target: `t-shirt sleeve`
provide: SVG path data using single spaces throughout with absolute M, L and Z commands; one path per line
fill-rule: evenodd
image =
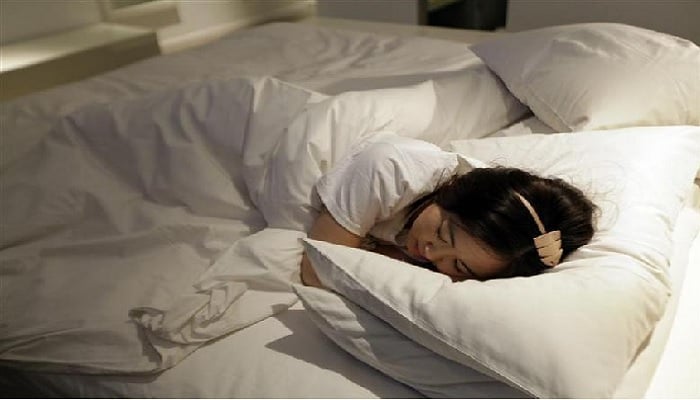
M 444 151 L 432 144 L 419 140 L 396 136 L 390 136 L 366 145 L 337 164 L 318 181 L 316 188 L 320 198 L 329 212 L 339 224 L 349 231 L 359 236 L 365 236 L 376 223 L 388 219 L 420 197 L 432 191 L 442 182 L 448 179 L 462 167 L 465 161 L 456 154 Z

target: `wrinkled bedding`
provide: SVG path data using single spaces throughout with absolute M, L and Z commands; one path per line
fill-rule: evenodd
M 0 176 L 3 230 L 0 264 L 4 289 L 1 293 L 5 316 L 0 333 L 0 359 L 25 368 L 46 371 L 93 373 L 146 373 L 170 368 L 204 343 L 236 331 L 290 307 L 296 300 L 290 285 L 297 281 L 302 239 L 321 205 L 312 188 L 319 177 L 356 145 L 382 132 L 429 138 L 440 132 L 433 120 L 460 103 L 440 101 L 433 81 L 403 88 L 343 94 L 331 97 L 272 78 L 238 78 L 200 82 L 140 98 L 84 107 L 58 120 L 47 136 L 24 157 L 8 166 Z
M 60 120 L 42 143 L 2 173 L 3 230 L 1 259 L 3 284 L 4 323 L 0 334 L 2 359 L 46 370 L 93 372 L 148 372 L 170 367 L 207 340 L 240 329 L 292 304 L 296 300 L 287 287 L 297 268 L 296 240 L 301 233 L 264 229 L 265 221 L 250 199 L 244 181 L 243 152 L 262 141 L 255 138 L 275 139 L 272 135 L 262 136 L 260 130 L 277 120 L 280 130 L 292 115 L 314 98 L 314 94 L 270 79 L 250 80 L 243 79 L 194 85 L 183 90 L 164 92 L 136 101 L 126 101 L 79 110 Z M 268 108 L 281 105 L 266 96 L 283 101 L 288 112 L 270 114 Z M 266 151 L 271 152 L 275 143 L 269 141 Z M 251 161 L 248 172 L 256 169 Z M 256 100 L 265 105 L 256 108 Z

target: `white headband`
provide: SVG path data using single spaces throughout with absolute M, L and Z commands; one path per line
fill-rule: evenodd
M 541 235 L 534 238 L 535 247 L 543 264 L 550 267 L 556 266 L 560 261 L 563 251 L 561 245 L 561 232 L 558 230 L 547 232 L 542 222 L 534 208 L 530 203 L 530 202 L 517 192 L 515 192 L 523 204 L 528 210 L 537 225 Z

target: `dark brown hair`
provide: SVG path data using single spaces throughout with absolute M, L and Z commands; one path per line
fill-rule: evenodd
M 547 231 L 561 230 L 563 258 L 590 241 L 594 232 L 594 217 L 596 207 L 581 190 L 558 178 L 544 178 L 516 168 L 497 167 L 475 169 L 466 174 L 454 176 L 426 198 L 420 199 L 413 206 L 421 209 L 432 201 L 455 218 L 454 222 L 494 251 L 508 263 L 508 268 L 498 277 L 529 276 L 542 272 L 546 267 L 540 260 L 533 240 L 540 232 L 532 216 L 517 196 L 516 192 L 528 200 L 536 211 Z

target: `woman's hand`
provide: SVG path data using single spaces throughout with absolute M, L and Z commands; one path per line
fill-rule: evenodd
M 347 230 L 335 221 L 335 220 L 328 211 L 324 209 L 317 218 L 309 233 L 308 237 L 312 239 L 324 241 L 356 248 L 360 246 L 362 238 Z M 300 272 L 302 283 L 308 286 L 323 287 L 315 272 L 305 252 L 304 252 L 300 268 Z

